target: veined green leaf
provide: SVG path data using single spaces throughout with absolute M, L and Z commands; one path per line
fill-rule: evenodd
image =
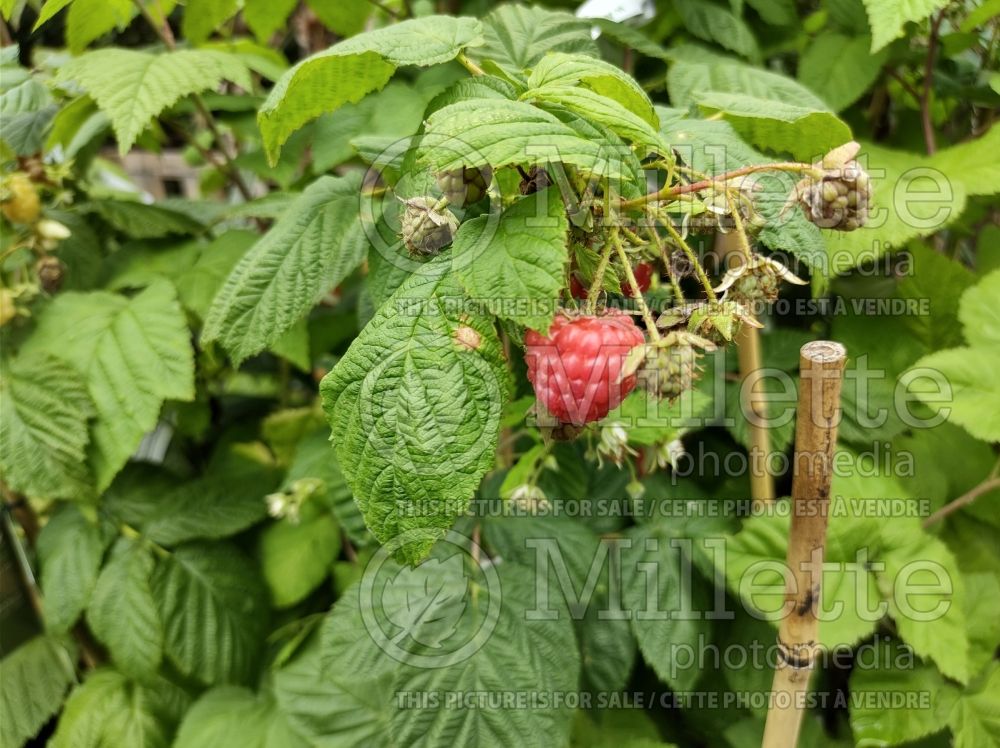
M 259 42 L 266 43 L 275 32 L 285 25 L 286 20 L 297 5 L 297 0 L 244 0 L 243 18 Z
M 584 87 L 550 84 L 540 88 L 528 90 L 521 98 L 535 99 L 543 106 L 547 103 L 561 105 L 590 120 L 606 127 L 627 141 L 640 145 L 647 152 L 663 154 L 669 153 L 670 149 L 651 125 L 615 100 Z
M 562 198 L 557 187 L 521 199 L 497 217 L 484 215 L 468 221 L 461 226 L 454 239 L 453 265 L 470 297 L 488 303 L 495 303 L 498 315 L 537 330 L 546 331 L 556 310 L 560 292 L 565 284 L 568 221 Z
M 248 70 L 237 57 L 222 52 L 207 50 L 182 50 L 158 54 L 119 48 L 110 48 L 89 52 L 66 63 L 59 71 L 59 81 L 74 81 L 90 94 L 99 107 L 110 119 L 122 153 L 127 152 L 152 118 L 185 96 L 214 88 L 223 80 L 230 80 L 248 91 L 252 86 Z
M 973 287 L 965 291 L 961 298 L 959 308 L 959 318 L 962 322 L 965 339 L 973 346 L 1000 346 L 1000 270 L 996 270 L 986 276 Z
M 724 116 L 745 139 L 761 148 L 777 153 L 789 152 L 796 158 L 807 160 L 816 159 L 830 149 L 851 140 L 851 130 L 846 124 L 827 109 L 817 110 L 797 105 L 741 94 L 708 91 L 697 96 L 699 106 L 707 113 L 722 112 Z
M 555 116 L 527 103 L 493 99 L 473 99 L 446 106 L 430 116 L 421 142 L 419 159 L 427 163 L 433 171 L 449 171 L 460 167 L 489 165 L 497 167 L 515 164 L 558 162 L 575 165 L 585 172 L 613 178 L 620 177 L 620 154 L 601 143 L 585 139 Z
M 475 19 L 430 16 L 403 22 L 355 36 L 298 63 L 277 82 L 259 112 L 258 119 L 269 161 L 275 162 L 282 146 L 291 134 L 321 114 L 334 111 L 344 104 L 358 101 L 367 94 L 384 86 L 399 66 L 410 65 L 429 66 L 453 60 L 464 48 L 482 43 L 481 26 Z
M 47 636 L 38 636 L 21 645 L 0 661 L 0 710 L 4 716 L 0 723 L 0 742 L 4 746 L 21 746 L 37 735 L 41 729 L 61 708 L 66 691 L 75 679 L 72 659 L 61 643 Z
M 742 19 L 727 8 L 704 0 L 675 0 L 674 4 L 687 30 L 699 38 L 716 43 L 725 48 L 731 50 L 752 61 L 758 61 L 761 55 L 759 47 L 751 29 Z
M 568 52 L 588 54 L 597 58 L 599 51 L 590 34 L 590 23 L 564 11 L 554 11 L 543 8 L 514 4 L 504 4 L 492 11 L 483 21 L 485 45 L 475 51 L 477 58 L 492 61 L 512 72 L 518 72 L 532 67 L 549 52 Z
M 963 427 L 974 436 L 988 442 L 1000 441 L 1000 381 L 995 374 L 1000 368 L 1000 349 L 992 347 L 958 348 L 935 352 L 920 359 L 911 371 L 923 370 L 936 373 L 935 378 L 917 376 L 910 382 L 909 391 L 922 399 L 926 405 L 936 412 L 946 411 L 950 421 Z M 950 397 L 941 393 L 941 379 L 942 375 L 951 389 Z
M 24 351 L 52 351 L 75 367 L 85 379 L 97 413 L 92 435 L 91 462 L 99 491 L 105 489 L 136 447 L 144 434 L 155 425 L 163 401 L 167 399 L 190 400 L 194 395 L 194 375 L 193 354 L 185 318 L 172 286 L 166 282 L 156 282 L 132 298 L 102 291 L 64 293 L 57 297 L 40 317 L 38 327 L 24 347 Z
M 116 28 L 120 30 L 125 28 L 138 12 L 134 3 L 127 0 L 74 0 L 66 17 L 66 35 L 67 45 L 74 54 L 80 54 L 90 43 Z
M 884 52 L 869 54 L 870 39 L 868 35 L 850 37 L 840 33 L 829 31 L 816 36 L 802 54 L 798 69 L 798 79 L 816 93 L 835 111 L 841 111 L 853 103 L 865 93 L 876 79 L 887 56 Z M 830 60 L 837 60 L 838 64 L 832 65 Z
M 195 2 L 190 2 L 185 5 L 182 21 L 182 30 L 184 37 L 196 44 L 203 42 L 224 23 L 238 11 L 239 0 L 199 0 Z
M 633 78 L 614 65 L 586 55 L 553 52 L 543 57 L 533 70 L 528 79 L 528 88 L 563 87 L 582 86 L 594 92 L 617 102 L 655 129 L 660 127 L 659 119 L 648 96 Z
M 263 575 L 271 594 L 271 600 L 276 608 L 286 608 L 302 601 L 328 576 L 341 547 L 339 527 L 328 509 L 320 504 L 318 499 L 314 498 L 307 501 L 298 520 L 284 518 L 265 528 L 259 537 L 258 549 Z
M 199 698 L 185 715 L 173 744 L 174 748 L 307 748 L 309 744 L 289 726 L 288 722 L 272 696 L 265 694 L 258 695 L 247 689 L 233 686 L 223 686 L 208 691 Z
M 66 498 L 79 496 L 87 491 L 90 481 L 85 462 L 87 446 L 89 442 L 88 419 L 94 414 L 94 407 L 85 383 L 78 372 L 66 363 L 45 352 L 30 356 L 19 356 L 0 370 L 0 393 L 3 403 L 0 413 L 0 466 L 3 470 L 5 482 L 14 490 L 38 498 Z
M 98 575 L 104 548 L 98 527 L 84 516 L 78 507 L 67 503 L 47 523 L 38 537 L 37 549 L 41 571 L 41 584 L 46 627 L 53 631 L 66 632 L 76 621 L 88 603 Z
M 254 566 L 237 548 L 226 544 L 186 544 L 158 562 L 151 579 L 151 590 L 165 628 L 165 650 L 168 657 L 182 672 L 208 684 L 246 682 L 254 671 L 261 641 L 266 625 L 267 595 Z
M 87 614 L 87 621 L 96 638 L 107 647 L 115 663 L 121 670 L 138 678 L 146 677 L 156 672 L 162 656 L 163 644 L 163 629 L 150 588 L 150 578 L 154 563 L 150 551 L 138 542 L 122 538 L 113 549 L 110 559 L 100 573 Z
M 902 35 L 904 26 L 908 22 L 916 22 L 924 19 L 947 4 L 947 0 L 864 0 L 872 32 L 871 53 L 877 52 Z
M 316 302 L 357 267 L 364 258 L 366 241 L 360 218 L 361 176 L 358 171 L 343 177 L 322 177 L 307 188 L 262 239 L 244 254 L 217 294 L 207 315 L 202 335 L 203 342 L 219 340 L 236 364 L 273 344 L 313 307 Z
M 451 272 L 452 257 L 446 252 L 427 264 L 424 271 L 412 275 L 376 314 L 320 386 L 340 464 L 371 532 L 384 543 L 409 530 L 428 531 L 419 542 L 403 545 L 398 554 L 414 562 L 425 556 L 433 542 L 432 532 L 447 530 L 471 497 L 483 474 L 492 467 L 503 405 L 507 395 L 509 377 L 497 336 L 489 319 L 465 311 L 464 295 Z
M 83 683 L 75 688 L 67 701 L 51 744 L 55 748 L 96 748 L 100 746 L 141 746 L 145 748 L 168 748 L 172 743 L 174 731 L 189 702 L 189 698 L 185 691 L 160 677 L 149 678 L 141 682 L 131 680 L 117 670 L 102 668 L 91 672 Z

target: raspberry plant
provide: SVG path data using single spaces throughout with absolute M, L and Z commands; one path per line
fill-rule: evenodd
M 821 623 L 819 645 L 846 655 L 818 673 L 800 745 L 997 744 L 1000 566 L 996 538 L 998 221 L 996 23 L 993 3 L 820 2 L 660 2 L 646 26 L 576 16 L 553 7 L 411 0 L 127 0 L 0 1 L 4 47 L 0 51 L 0 457 L 4 570 L 0 624 L 0 745 L 111 746 L 675 745 L 738 748 L 759 743 L 773 663 L 729 661 L 728 656 L 774 646 L 788 527 L 787 498 L 752 516 L 748 460 L 763 436 L 771 458 L 791 458 L 792 420 L 756 423 L 798 387 L 796 349 L 817 337 L 843 341 L 851 357 L 840 430 L 822 603 L 843 609 Z M 925 590 L 923 615 L 902 591 L 914 561 L 944 571 L 947 584 Z M 918 692 L 930 701 L 881 709 L 879 695 Z M 769 471 L 780 497 L 792 485 L 788 462 Z M 751 386 L 753 350 L 774 377 Z M 149 181 L 148 164 L 177 171 L 176 181 Z M 924 375 L 929 368 L 953 385 L 946 399 Z

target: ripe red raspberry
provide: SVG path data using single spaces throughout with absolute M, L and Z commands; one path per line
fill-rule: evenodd
M 634 389 L 637 379 L 635 374 L 623 378 L 622 373 L 626 358 L 632 349 L 645 343 L 645 337 L 630 316 L 618 310 L 609 309 L 601 316 L 570 316 L 564 313 L 556 316 L 547 337 L 533 330 L 527 331 L 525 338 L 528 375 L 538 399 L 553 416 L 563 423 L 579 425 L 601 419 L 612 409 L 618 406 L 626 395 Z
M 639 293 L 645 293 L 650 287 L 654 268 L 650 263 L 642 262 L 638 262 L 633 269 L 634 274 L 639 287 Z M 635 295 L 632 289 L 631 283 L 627 280 L 623 280 L 621 286 L 623 294 L 631 297 Z

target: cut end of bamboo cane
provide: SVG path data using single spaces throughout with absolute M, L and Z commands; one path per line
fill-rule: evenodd
M 841 344 L 833 341 L 820 340 L 807 343 L 801 348 L 800 353 L 802 358 L 818 364 L 828 364 L 840 362 L 845 360 L 847 355 L 845 347 Z

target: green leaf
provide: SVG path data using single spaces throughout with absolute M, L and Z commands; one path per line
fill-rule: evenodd
M 258 539 L 258 553 L 265 582 L 270 590 L 273 605 L 278 608 L 286 608 L 301 602 L 329 575 L 333 563 L 339 554 L 341 545 L 339 528 L 333 516 L 313 498 L 306 502 L 297 521 L 287 517 L 265 528 Z
M 162 205 L 153 205 L 131 200 L 100 199 L 88 206 L 116 229 L 135 239 L 160 238 L 175 234 L 188 234 L 204 230 L 204 225 L 189 216 Z
M 819 111 L 828 109 L 823 101 L 808 89 L 793 79 L 783 75 L 711 53 L 697 47 L 684 46 L 676 50 L 676 61 L 670 68 L 667 80 L 671 103 L 677 107 L 687 107 L 696 103 L 700 93 L 710 91 L 729 93 L 739 93 L 761 99 L 768 99 Z
M 307 4 L 326 27 L 342 38 L 354 36 L 363 30 L 375 6 L 367 0 L 338 0 L 334 2 L 327 0 L 307 0 Z
M 68 6 L 74 0 L 46 0 L 40 11 L 36 22 L 32 29 L 33 32 L 38 30 L 39 28 L 50 20 L 59 12 Z
M 90 673 L 84 683 L 73 690 L 62 714 L 56 731 L 50 743 L 53 748 L 101 748 L 105 746 L 141 746 L 145 748 L 168 748 L 171 744 L 175 728 L 189 700 L 185 692 L 162 678 L 147 679 L 141 683 L 132 680 L 112 669 L 99 669 Z
M 162 657 L 163 641 L 163 626 L 159 618 L 150 587 L 150 578 L 154 563 L 150 551 L 138 542 L 122 538 L 116 545 L 108 562 L 100 573 L 87 614 L 87 621 L 96 638 L 106 646 L 116 666 L 124 672 L 139 678 L 155 673 Z
M 195 702 L 185 715 L 172 748 L 306 748 L 309 744 L 291 728 L 273 698 L 268 695 L 257 695 L 248 689 L 231 686 L 224 686 L 208 691 Z
M 527 82 L 530 89 L 550 87 L 573 87 L 579 85 L 597 94 L 616 101 L 655 130 L 660 126 L 659 119 L 648 96 L 635 80 L 614 65 L 586 55 L 552 52 L 542 58 L 529 77 Z
M 243 19 L 254 34 L 258 41 L 262 43 L 267 43 L 272 35 L 284 26 L 289 16 L 297 4 L 297 0 L 244 0 Z
M 446 530 L 472 496 L 483 474 L 493 466 L 501 414 L 508 389 L 508 372 L 496 334 L 489 319 L 465 312 L 462 292 L 451 273 L 451 255 L 443 253 L 412 275 L 375 315 L 320 386 L 340 464 L 371 532 L 383 543 L 408 530 Z M 433 541 L 429 540 L 400 548 L 400 554 L 414 561 L 424 556 Z
M 582 137 L 580 133 L 554 115 L 527 103 L 483 98 L 464 101 L 444 107 L 429 116 L 421 143 L 419 160 L 428 164 L 432 171 L 449 171 L 464 166 L 490 165 L 494 167 L 552 162 L 560 162 L 580 167 L 585 172 L 614 178 L 621 177 L 616 153 L 609 153 L 606 145 Z
M 641 31 L 623 23 L 616 22 L 605 18 L 587 18 L 588 22 L 599 28 L 603 35 L 609 37 L 625 47 L 632 49 L 648 57 L 668 62 L 672 62 L 674 58 L 672 52 L 655 43 Z
M 95 411 L 85 383 L 73 368 L 47 353 L 18 357 L 0 370 L 0 397 L 5 405 L 0 410 L 0 466 L 4 474 L 4 480 L 11 489 L 38 498 L 77 497 L 87 492 L 90 481 L 85 462 L 89 436 L 87 422 Z
M 180 671 L 208 684 L 246 682 L 252 675 L 267 622 L 267 595 L 252 563 L 235 547 L 217 543 L 185 545 L 158 561 L 151 580 L 151 587 L 165 630 L 165 649 L 167 655 Z
M 964 585 L 954 558 L 942 541 L 917 530 L 915 523 L 896 521 L 881 528 L 880 548 L 872 550 L 884 567 L 884 571 L 875 571 L 880 582 L 899 635 L 920 657 L 933 661 L 944 675 L 963 683 L 969 680 L 969 646 L 964 609 Z M 905 595 L 897 592 L 895 586 L 904 573 L 908 588 L 921 590 L 919 595 Z M 943 578 L 953 591 L 950 595 L 938 591 Z M 943 601 L 947 609 L 942 613 L 938 608 Z
M 144 434 L 156 424 L 161 405 L 165 399 L 192 400 L 194 395 L 192 349 L 184 314 L 169 283 L 156 283 L 132 298 L 101 291 L 63 293 L 54 300 L 40 317 L 37 329 L 23 350 L 52 351 L 75 367 L 86 380 L 98 417 L 92 432 L 91 462 L 99 491 L 106 488 L 134 450 Z
M 871 53 L 877 52 L 902 35 L 905 23 L 921 21 L 947 4 L 947 0 L 864 0 L 872 32 Z
M 949 723 L 953 733 L 955 748 L 978 748 L 983 746 L 1000 744 L 1000 664 L 992 662 L 980 676 L 967 688 L 951 713 Z
M 152 508 L 142 524 L 143 533 L 158 543 L 171 546 L 194 539 L 216 539 L 234 535 L 261 520 L 266 514 L 265 495 L 277 485 L 278 473 L 274 467 L 260 452 L 266 452 L 261 444 L 237 444 L 210 463 L 204 475 L 194 480 L 174 486 L 166 492 L 151 490 L 142 497 Z
M 977 284 L 962 295 L 959 308 L 959 318 L 962 323 L 965 338 L 971 345 L 986 347 L 1000 345 L 1000 269 L 987 275 Z
M 237 364 L 273 344 L 313 307 L 320 298 L 337 285 L 358 266 L 365 256 L 366 238 L 359 214 L 361 173 L 353 172 L 345 177 L 322 177 L 307 188 L 278 221 L 241 259 L 217 294 L 207 315 L 202 335 L 202 342 L 219 341 Z
M 858 744 L 896 745 L 915 740 L 940 731 L 947 726 L 950 713 L 958 702 L 958 689 L 948 682 L 931 666 L 923 664 L 902 644 L 883 640 L 874 650 L 878 657 L 877 664 L 853 670 L 850 679 L 850 692 L 857 695 L 856 701 L 852 699 L 850 714 L 851 727 Z M 888 709 L 876 706 L 873 696 L 879 693 L 905 694 L 916 707 Z
M 386 668 L 387 656 L 372 644 L 356 605 L 356 586 L 339 600 L 326 621 L 330 623 L 336 621 L 346 633 L 355 637 L 355 644 L 344 659 L 329 668 L 318 637 L 314 637 L 294 658 L 275 673 L 275 694 L 282 711 L 294 729 L 322 748 L 362 748 L 378 744 L 389 732 L 389 722 L 393 704 L 392 675 Z
M 869 53 L 870 39 L 868 35 L 853 37 L 831 31 L 826 31 L 815 37 L 799 59 L 798 79 L 815 92 L 835 111 L 841 111 L 859 99 L 876 80 L 887 57 L 887 52 Z M 837 60 L 838 64 L 832 65 L 830 60 Z
M 911 370 L 929 370 L 937 377 L 919 376 L 911 381 L 908 390 L 917 396 L 935 413 L 947 412 L 948 420 L 963 427 L 977 438 L 990 442 L 1000 441 L 1000 381 L 995 374 L 1000 366 L 1000 351 L 993 347 L 981 348 L 960 348 L 940 351 L 921 358 Z M 941 375 L 950 387 L 950 396 L 941 389 Z
M 590 35 L 590 22 L 578 18 L 567 12 L 513 4 L 506 4 L 495 9 L 483 19 L 483 36 L 486 42 L 476 53 L 478 58 L 492 61 L 512 71 L 520 71 L 534 66 L 549 52 L 583 53 L 598 57 L 598 50 Z
M 98 527 L 87 519 L 76 505 L 64 505 L 47 523 L 38 537 L 37 551 L 41 570 L 41 584 L 46 625 L 49 630 L 60 632 L 68 630 L 76 621 L 87 605 L 96 582 L 104 547 Z
M 635 662 L 636 646 L 629 621 L 622 618 L 608 619 L 605 612 L 610 609 L 609 590 L 623 572 L 609 546 L 602 550 L 604 540 L 582 522 L 554 513 L 538 516 L 519 514 L 483 518 L 482 526 L 483 537 L 490 547 L 504 559 L 541 571 L 547 565 L 549 590 L 561 590 L 568 603 L 575 626 L 583 671 L 582 689 L 609 692 L 624 689 Z M 528 459 L 529 451 L 518 463 L 528 462 L 530 468 L 536 460 Z M 602 564 L 594 578 L 592 565 L 596 562 Z M 588 597 L 588 581 L 592 583 L 592 596 Z M 545 451 L 543 445 L 537 445 L 538 450 Z
M 185 7 L 182 22 L 182 30 L 184 37 L 196 44 L 204 42 L 230 18 L 238 11 L 238 0 L 198 0 L 198 2 L 188 3 Z
M 965 614 L 970 645 L 969 654 L 970 673 L 980 672 L 990 664 L 1000 643 L 1000 580 L 996 575 L 988 573 L 963 574 L 965 589 Z
M 246 253 L 259 237 L 255 232 L 242 230 L 231 230 L 222 234 L 208 244 L 199 244 L 196 258 L 192 264 L 174 268 L 180 271 L 173 278 L 183 305 L 203 319 L 207 316 L 212 302 L 218 291 L 237 263 Z
M 943 172 L 949 180 L 960 182 L 964 187 L 965 192 L 970 195 L 992 195 L 1000 192 L 1000 173 L 993 167 L 992 160 L 1000 147 L 1000 127 L 991 127 L 987 133 L 976 139 L 937 151 L 929 160 L 930 166 Z
M 321 114 L 332 112 L 344 104 L 358 101 L 367 94 L 384 86 L 398 67 L 406 65 L 432 66 L 452 60 L 466 47 L 482 43 L 481 26 L 476 19 L 430 16 L 399 23 L 355 36 L 298 63 L 276 83 L 258 114 L 258 120 L 269 161 L 275 163 L 282 146 L 291 134 Z
M 670 149 L 651 125 L 615 100 L 583 87 L 550 84 L 538 89 L 532 89 L 524 94 L 524 98 L 530 98 L 538 101 L 540 105 L 553 104 L 563 106 L 595 123 L 603 125 L 624 139 L 645 147 L 646 152 L 669 153 Z
M 759 61 L 761 55 L 759 47 L 751 29 L 742 19 L 725 7 L 701 0 L 675 0 L 674 5 L 688 31 L 695 36 L 707 41 L 714 42 L 752 61 Z
M 90 43 L 116 28 L 122 31 L 138 13 L 135 4 L 126 0 L 74 0 L 66 19 L 66 40 L 71 52 L 79 55 Z
M 0 661 L 0 711 L 3 715 L 0 725 L 0 743 L 4 746 L 21 746 L 27 744 L 60 709 L 67 689 L 75 680 L 72 660 L 61 643 L 47 636 L 38 636 L 21 645 Z
M 508 208 L 497 218 L 484 215 L 466 222 L 461 226 L 454 239 L 453 267 L 471 297 L 496 306 L 496 314 L 533 329 L 547 331 L 556 310 L 561 290 L 565 285 L 568 221 L 564 204 L 557 188 L 552 188 L 521 199 Z M 514 300 L 520 303 L 516 306 L 510 304 Z
M 714 92 L 710 91 L 696 95 L 700 108 L 707 113 L 721 112 L 741 136 L 758 147 L 778 153 L 789 152 L 796 158 L 810 160 L 851 139 L 851 129 L 831 112 L 743 94 Z
M 704 646 L 710 635 L 710 627 L 702 612 L 708 609 L 707 596 L 699 592 L 698 583 L 680 547 L 676 545 L 676 535 L 661 524 L 639 527 L 629 534 L 633 544 L 625 552 L 623 564 L 628 576 L 624 592 L 626 609 L 630 611 L 632 629 L 644 658 L 652 667 L 659 678 L 677 690 L 690 690 L 701 674 L 701 669 L 690 662 L 683 664 L 674 659 L 676 654 L 690 647 L 696 651 Z
M 119 144 L 119 153 L 126 153 L 151 120 L 168 107 L 187 95 L 215 88 L 222 80 L 228 80 L 249 91 L 252 85 L 248 71 L 240 59 L 225 53 L 207 50 L 185 50 L 156 54 L 121 48 L 95 50 L 71 60 L 60 68 L 58 79 L 62 81 L 74 81 L 90 94 L 100 109 L 108 115 Z

